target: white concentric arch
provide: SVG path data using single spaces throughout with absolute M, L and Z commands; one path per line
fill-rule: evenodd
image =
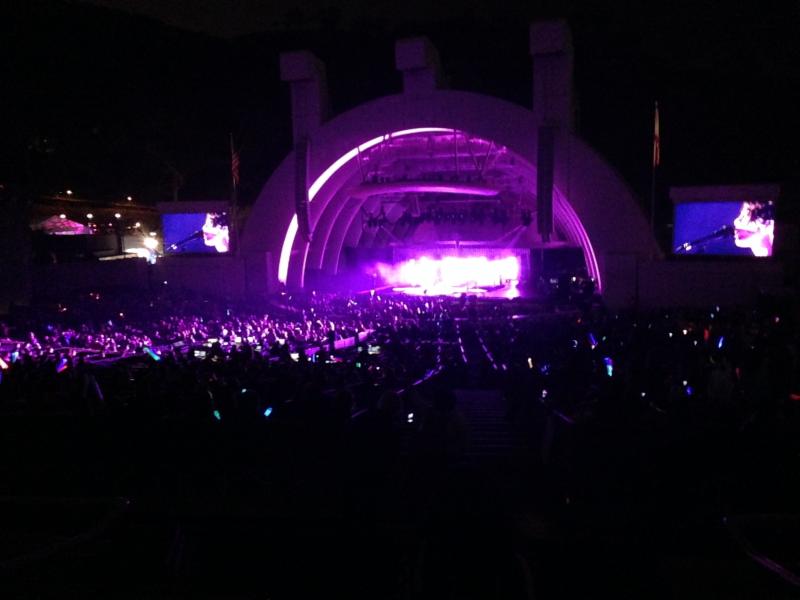
M 381 143 L 393 138 L 425 133 L 443 133 L 452 132 L 453 128 L 429 127 L 421 127 L 402 130 L 382 135 L 371 139 L 350 150 L 336 160 L 315 179 L 308 190 L 308 203 L 312 202 L 324 185 L 343 167 L 361 153 Z M 298 231 L 298 217 L 295 213 L 287 229 L 282 246 L 278 268 L 278 281 L 287 284 L 292 248 Z M 568 212 L 568 217 L 577 231 L 582 246 L 587 254 L 587 264 L 591 276 L 595 278 L 597 289 L 601 290 L 601 284 L 598 265 L 594 250 L 584 228 L 570 206 Z M 557 192 L 560 199 L 564 200 L 563 196 Z

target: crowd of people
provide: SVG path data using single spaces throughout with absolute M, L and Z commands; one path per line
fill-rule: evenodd
M 0 326 L 0 414 L 11 418 L 13 443 L 60 465 L 50 448 L 56 441 L 34 442 L 36 429 L 67 432 L 69 448 L 84 445 L 81 464 L 110 465 L 104 478 L 93 476 L 91 486 L 110 486 L 115 494 L 152 496 L 213 504 L 216 493 L 257 498 L 257 505 L 311 513 L 335 505 L 363 520 L 392 505 L 386 498 L 411 497 L 405 510 L 425 512 L 430 497 L 453 485 L 452 469 L 463 469 L 478 446 L 456 396 L 463 389 L 500 393 L 510 434 L 519 439 L 534 470 L 526 473 L 557 516 L 568 506 L 574 528 L 586 525 L 574 515 L 617 515 L 630 525 L 640 513 L 652 530 L 653 518 L 682 505 L 694 512 L 727 506 L 772 508 L 799 500 L 791 483 L 800 446 L 800 344 L 797 304 L 766 299 L 753 308 L 612 312 L 596 302 L 556 306 L 530 299 L 501 300 L 475 297 L 413 297 L 376 292 L 350 297 L 332 294 L 279 295 L 255 307 L 164 291 L 154 296 L 128 290 L 95 292 L 18 312 Z M 28 485 L 80 486 L 78 477 L 51 470 Z M 246 489 L 231 487 L 238 476 L 247 480 Z M 447 506 L 463 493 L 449 491 Z
M 684 432 L 694 427 L 745 429 L 775 422 L 792 423 L 800 397 L 800 345 L 793 308 L 769 303 L 745 311 L 714 307 L 701 311 L 610 312 L 597 305 L 553 311 L 532 300 L 500 300 L 367 294 L 356 297 L 316 294 L 274 297 L 261 310 L 169 292 L 151 298 L 127 291 L 121 294 L 92 292 L 73 301 L 29 310 L 0 329 L 0 408 L 3 412 L 96 414 L 125 412 L 204 420 L 248 420 L 315 419 L 345 426 L 355 415 L 380 409 L 396 427 L 416 413 L 415 430 L 424 423 L 424 415 L 440 402 L 452 404 L 452 389 L 467 387 L 503 390 L 509 416 L 546 463 L 558 455 L 559 444 L 590 424 L 631 425 L 631 430 L 654 420 L 674 423 Z
M 800 394 L 798 340 L 794 314 L 781 305 L 739 311 L 712 307 L 703 311 L 658 311 L 643 313 L 613 313 L 596 306 L 552 312 L 531 300 L 503 301 L 439 297 L 434 298 L 368 294 L 349 298 L 325 293 L 296 297 L 283 294 L 259 309 L 168 292 L 152 297 L 127 291 L 123 293 L 91 292 L 67 302 L 31 309 L 0 325 L 0 358 L 3 363 L 4 404 L 33 399 L 20 379 L 41 382 L 43 374 L 66 380 L 83 370 L 104 377 L 106 371 L 188 364 L 197 369 L 263 361 L 265 368 L 313 369 L 317 374 L 347 370 L 366 374 L 363 365 L 379 367 L 397 390 L 436 368 L 451 373 L 465 370 L 478 385 L 503 387 L 514 410 L 531 399 L 531 390 L 536 390 L 537 400 L 577 416 L 614 405 L 624 412 L 645 408 L 656 411 L 708 409 L 726 418 L 746 418 L 754 412 L 774 411 Z M 339 342 L 350 339 L 350 350 Z

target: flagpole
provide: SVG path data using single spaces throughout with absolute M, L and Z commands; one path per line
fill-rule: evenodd
M 230 225 L 233 236 L 235 252 L 238 254 L 239 244 L 238 233 L 238 171 L 239 167 L 234 144 L 234 139 L 231 131 L 229 135 L 230 140 L 231 162 L 231 197 L 230 202 L 231 206 L 230 217 Z
M 655 198 L 656 176 L 656 166 L 652 164 L 651 173 L 651 178 L 650 201 L 650 228 L 654 236 L 655 234 Z
M 652 234 L 656 236 L 655 219 L 655 206 L 656 184 L 656 169 L 660 162 L 660 140 L 658 102 L 655 101 L 654 123 L 653 146 L 653 152 L 651 168 L 650 210 L 650 226 Z

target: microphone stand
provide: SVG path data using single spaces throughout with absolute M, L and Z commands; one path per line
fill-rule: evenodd
M 177 250 L 183 246 L 194 240 L 202 238 L 203 234 L 202 228 L 193 233 L 189 236 L 181 240 L 170 245 L 165 249 L 165 253 L 169 251 L 173 251 Z
M 734 229 L 733 225 L 725 225 L 716 230 L 711 233 L 691 241 L 681 244 L 675 248 L 674 253 L 688 253 L 695 249 L 700 249 L 706 246 L 713 241 L 730 237 L 734 235 Z

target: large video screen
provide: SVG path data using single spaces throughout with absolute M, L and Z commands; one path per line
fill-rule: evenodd
M 230 238 L 228 216 L 226 212 L 199 212 L 195 213 L 171 213 L 163 214 L 164 250 L 165 254 L 227 253 L 230 249 Z
M 712 202 L 685 202 L 676 204 L 673 243 L 675 255 L 733 255 L 763 257 L 772 256 L 774 237 L 774 206 L 772 202 L 752 201 L 716 201 Z

